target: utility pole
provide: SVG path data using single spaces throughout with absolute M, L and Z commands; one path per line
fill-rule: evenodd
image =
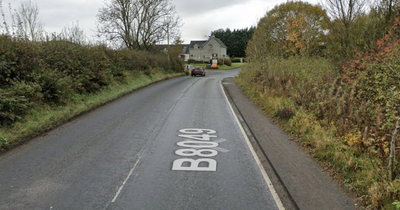
M 169 25 L 169 21 L 167 24 L 167 39 L 168 53 L 168 62 L 170 65 L 170 51 L 171 53 L 170 44 L 170 40 Z

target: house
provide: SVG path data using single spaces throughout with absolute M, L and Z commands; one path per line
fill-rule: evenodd
M 187 60 L 192 59 L 199 61 L 210 61 L 211 58 L 212 60 L 212 54 L 217 54 L 219 59 L 220 58 L 227 58 L 227 46 L 219 39 L 214 36 L 211 36 L 208 40 L 200 41 L 191 41 L 189 46 L 187 46 L 185 50 L 182 53 L 182 55 L 185 55 L 185 61 L 189 61 Z
M 207 62 L 211 60 L 213 54 L 217 54 L 218 58 L 228 58 L 227 53 L 227 46 L 219 39 L 212 35 L 208 40 L 198 41 L 191 41 L 189 45 L 155 45 L 155 49 L 162 52 L 167 53 L 169 48 L 173 54 L 174 53 L 179 54 L 181 58 L 185 61 L 191 59 L 199 61 L 205 61 Z

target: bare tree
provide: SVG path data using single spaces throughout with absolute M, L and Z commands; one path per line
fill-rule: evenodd
M 326 0 L 326 4 L 325 4 L 328 14 L 334 19 L 340 20 L 346 27 L 349 27 L 350 23 L 353 22 L 356 17 L 364 12 L 367 5 L 369 1 L 367 0 Z
M 362 14 L 365 10 L 365 6 L 366 7 L 369 0 L 326 0 L 326 4 L 325 4 L 328 14 L 335 20 L 336 20 L 341 23 L 344 29 L 344 33 L 347 38 L 348 38 L 351 25 L 355 19 L 357 17 Z
M 33 3 L 29 0 L 30 1 L 22 2 L 20 5 L 13 16 L 14 20 L 12 21 L 16 22 L 17 28 L 17 33 L 16 35 L 20 38 L 27 39 L 25 40 L 38 41 L 43 36 L 44 28 L 43 30 L 43 25 L 40 19 L 39 18 L 39 9 L 37 5 Z
M 166 40 L 168 36 L 168 34 L 179 30 L 180 23 L 180 19 L 176 14 L 175 6 L 171 2 L 170 0 L 111 0 L 111 2 L 106 3 L 105 7 L 101 8 L 97 17 L 98 19 L 98 35 L 106 38 L 107 40 L 119 42 L 123 42 L 125 46 L 130 49 L 145 50 L 150 50 L 154 44 Z
M 330 16 L 333 20 L 329 30 L 328 42 L 331 42 L 328 44 L 332 49 L 332 56 L 337 56 L 337 59 L 346 58 L 352 57 L 354 49 L 357 49 L 356 44 L 356 40 L 355 36 L 357 36 L 356 25 L 355 26 L 356 19 L 363 15 L 368 8 L 370 4 L 370 0 L 325 0 L 326 3 L 324 4 L 325 8 Z
M 79 23 L 79 21 L 75 22 L 77 23 L 72 23 L 72 26 L 70 27 L 64 27 L 60 35 L 59 35 L 62 40 L 64 40 L 75 43 L 80 44 L 85 44 L 87 39 L 82 28 L 80 28 Z

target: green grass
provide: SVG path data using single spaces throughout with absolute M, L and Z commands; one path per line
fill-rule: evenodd
M 25 118 L 15 123 L 9 127 L 0 127 L 0 151 L 19 145 L 31 138 L 35 136 L 41 135 L 47 131 L 60 125 L 82 114 L 92 110 L 121 97 L 133 91 L 159 81 L 173 77 L 183 75 L 180 73 L 170 73 L 160 72 L 150 76 L 142 74 L 128 74 L 127 82 L 120 84 L 111 85 L 103 89 L 96 95 L 91 94 L 79 95 L 78 94 L 74 96 L 72 101 L 63 106 L 52 106 L 48 105 L 34 108 L 28 114 Z

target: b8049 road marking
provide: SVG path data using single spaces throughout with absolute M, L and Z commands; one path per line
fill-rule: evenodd
M 217 171 L 217 161 L 212 158 L 218 155 L 218 151 L 222 151 L 226 152 L 229 151 L 218 147 L 220 142 L 226 141 L 222 139 L 216 141 L 212 141 L 211 142 L 212 138 L 217 138 L 216 131 L 211 129 L 188 128 L 184 129 L 180 129 L 178 136 L 184 138 L 184 140 L 177 143 L 177 145 L 184 148 L 175 151 L 175 154 L 186 158 L 175 159 L 172 165 L 172 170 L 179 171 Z M 196 157 L 199 159 L 192 159 Z

